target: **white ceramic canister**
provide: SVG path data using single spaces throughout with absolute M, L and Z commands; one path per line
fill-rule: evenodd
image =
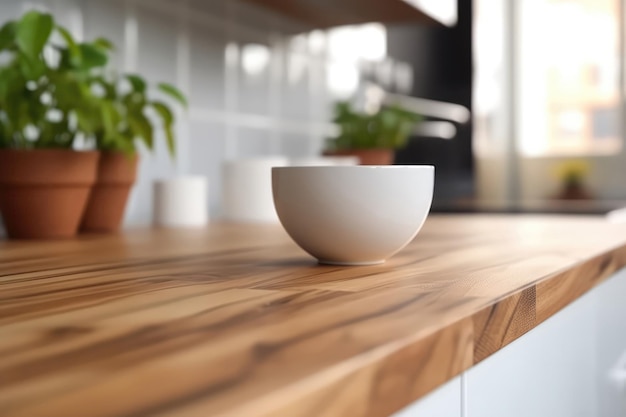
M 154 186 L 154 205 L 153 209 L 155 225 L 165 227 L 201 227 L 207 225 L 209 219 L 208 196 L 208 178 L 201 176 L 183 176 L 174 178 L 155 181 Z
M 278 156 L 274 157 L 262 157 L 225 161 L 223 165 L 222 208 L 222 214 L 225 219 L 236 222 L 249 222 L 270 223 L 279 221 L 274 206 L 272 192 L 271 169 L 274 167 L 287 166 L 289 162 L 288 158 Z

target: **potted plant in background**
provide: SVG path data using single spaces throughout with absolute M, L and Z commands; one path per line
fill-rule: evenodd
M 343 156 L 357 156 L 363 165 L 388 165 L 393 163 L 394 150 L 405 146 L 414 126 L 422 120 L 422 116 L 406 110 L 399 106 L 383 106 L 375 113 L 359 112 L 355 111 L 349 102 L 342 101 L 335 104 L 335 115 L 333 122 L 338 126 L 339 132 L 337 136 L 327 140 L 324 155 Z
M 104 77 L 100 76 L 91 77 L 89 81 L 96 91 L 101 90 L 98 95 L 100 111 L 95 112 L 89 116 L 86 127 L 95 139 L 96 145 L 101 152 L 97 180 L 90 197 L 80 230 L 94 232 L 112 232 L 120 228 L 131 187 L 135 181 L 138 162 L 137 143 L 142 142 L 148 149 L 153 150 L 156 127 L 153 120 L 160 117 L 168 149 L 172 158 L 175 154 L 174 115 L 167 102 L 148 99 L 147 82 L 137 74 L 128 74 L 123 76 Z M 166 83 L 157 84 L 159 90 L 186 107 L 187 103 L 186 99 L 178 89 Z
M 558 164 L 555 168 L 555 173 L 560 183 L 560 189 L 556 197 L 557 199 L 566 200 L 587 200 L 592 199 L 592 195 L 589 191 L 585 183 L 585 178 L 589 175 L 590 169 L 590 165 L 587 161 L 581 160 L 569 160 Z
M 174 154 L 173 113 L 165 102 L 148 99 L 145 81 L 137 75 L 107 76 L 105 70 L 112 44 L 101 37 L 91 42 L 77 42 L 66 29 L 56 24 L 51 15 L 31 10 L 19 20 L 7 22 L 0 30 L 0 51 L 9 54 L 8 64 L 0 65 L 0 209 L 9 237 L 26 238 L 68 237 L 76 234 L 81 221 L 84 229 L 110 231 L 119 227 L 130 188 L 136 173 L 136 142 L 141 139 L 149 149 L 153 148 L 154 119 L 160 118 L 170 153 Z M 161 91 L 185 104 L 183 95 L 171 85 L 159 84 Z M 104 157 L 99 165 L 100 151 L 77 151 L 72 148 L 80 141 L 103 152 Z
M 71 55 L 67 45 L 51 44 L 51 35 L 55 32 L 66 41 L 69 35 L 65 29 L 57 25 L 49 14 L 31 11 L 16 21 L 10 21 L 0 28 L 0 52 L 8 56 L 7 63 L 0 65 L 0 208 L 9 237 L 19 238 L 45 238 L 68 237 L 76 233 L 92 185 L 95 180 L 99 153 L 73 150 L 74 143 L 81 134 L 76 120 L 82 109 L 92 108 L 96 103 L 82 74 L 106 61 L 105 49 L 99 40 L 89 43 L 75 44 Z M 61 62 L 72 59 L 81 72 L 66 70 Z

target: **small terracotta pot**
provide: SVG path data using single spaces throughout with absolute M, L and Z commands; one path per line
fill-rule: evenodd
M 564 186 L 558 195 L 556 199 L 567 200 L 588 200 L 592 199 L 592 196 L 583 184 L 575 183 L 569 183 Z
M 89 232 L 110 233 L 119 230 L 121 226 L 130 191 L 135 181 L 138 163 L 138 154 L 128 155 L 118 152 L 102 152 L 98 168 L 98 174 L 96 183 L 93 188 L 81 225 L 81 231 Z
M 361 165 L 389 165 L 393 164 L 395 155 L 393 149 L 381 148 L 376 148 L 372 149 L 351 149 L 331 151 L 324 152 L 324 155 L 329 156 L 355 156 L 359 158 Z
M 76 235 L 92 186 L 95 181 L 99 156 L 99 152 L 82 152 L 70 150 L 43 149 L 29 150 L 6 150 L 0 150 L 0 209 L 9 238 L 45 239 L 50 238 L 67 238 Z

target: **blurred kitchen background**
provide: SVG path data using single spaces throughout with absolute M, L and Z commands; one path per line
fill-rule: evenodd
M 435 211 L 520 211 L 601 213 L 626 205 L 626 157 L 624 153 L 624 13 L 621 0 L 382 0 L 289 1 L 271 0 L 0 0 L 0 21 L 16 18 L 31 7 L 49 11 L 80 40 L 106 36 L 117 46 L 112 64 L 123 71 L 143 73 L 149 81 L 165 81 L 177 85 L 189 97 L 189 109 L 178 114 L 178 154 L 173 164 L 163 144 L 153 156 L 144 155 L 127 214 L 127 224 L 147 224 L 152 218 L 152 181 L 177 175 L 208 175 L 211 216 L 219 216 L 222 161 L 230 159 L 276 155 L 299 157 L 318 155 L 331 131 L 332 102 L 353 96 L 366 83 L 376 83 L 389 92 L 463 105 L 473 114 L 468 124 L 430 118 L 416 129 L 409 145 L 396 153 L 396 164 L 435 164 L 436 170 Z M 584 191 L 567 195 L 568 169 L 574 170 Z

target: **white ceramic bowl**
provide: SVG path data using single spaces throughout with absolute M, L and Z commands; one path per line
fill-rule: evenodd
M 327 166 L 323 167 L 277 167 L 272 170 L 274 204 L 280 220 L 287 232 L 300 247 L 323 263 L 342 265 L 367 265 L 381 263 L 407 245 L 418 233 L 428 214 L 432 200 L 434 180 L 434 166 Z

